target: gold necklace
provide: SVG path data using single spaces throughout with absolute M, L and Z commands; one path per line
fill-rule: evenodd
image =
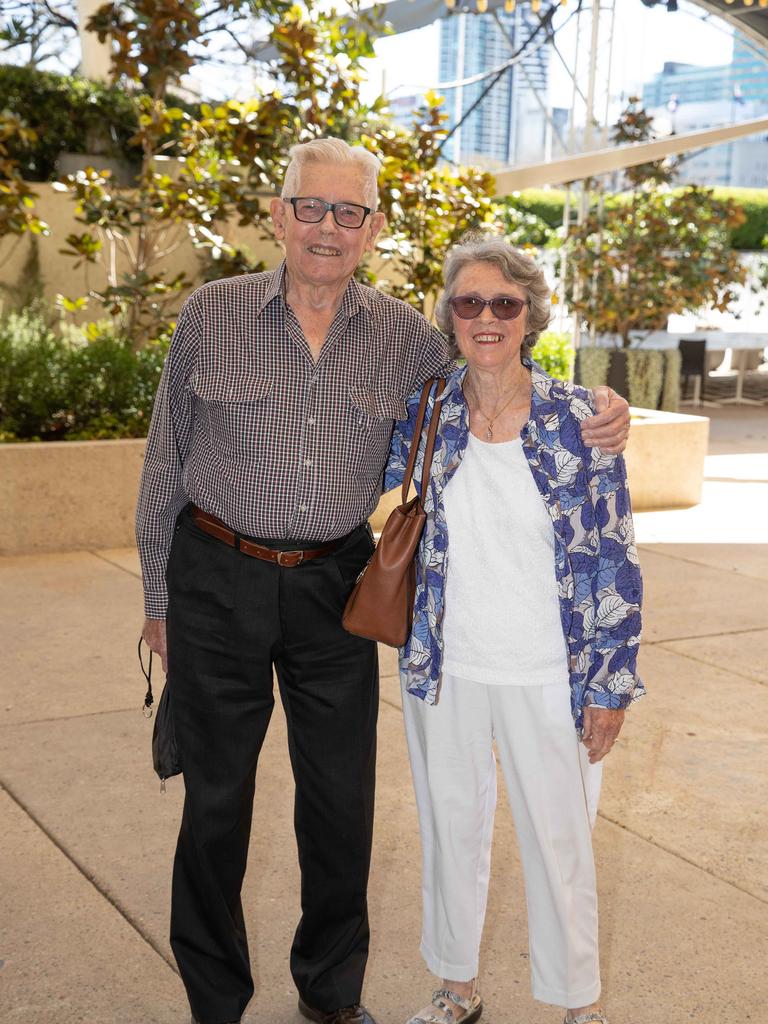
M 478 410 L 486 420 L 488 424 L 486 432 L 486 439 L 491 442 L 493 438 L 493 424 L 502 411 L 503 412 L 516 396 L 521 389 L 521 385 L 525 383 L 526 377 L 524 373 L 522 379 L 514 387 L 510 396 L 499 409 L 497 402 L 497 406 L 494 410 L 493 415 L 489 417 L 480 407 L 479 399 L 473 383 L 473 392 L 475 392 L 478 405 Z

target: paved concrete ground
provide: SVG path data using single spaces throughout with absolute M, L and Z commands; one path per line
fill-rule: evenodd
M 727 1024 L 768 1019 L 768 832 L 764 814 L 768 775 L 768 411 L 715 410 L 704 502 L 695 509 L 637 516 L 647 594 L 645 642 L 641 664 L 650 695 L 632 709 L 620 743 L 610 757 L 595 842 L 599 873 L 604 994 L 613 1024 Z M 141 595 L 134 551 L 102 551 L 0 560 L 0 619 L 3 633 L 0 714 L 0 1021 L 10 1024 L 181 1024 L 189 1019 L 167 941 L 170 864 L 182 795 L 178 778 L 161 797 L 149 763 L 150 724 L 138 712 L 144 692 L 134 661 Z M 376 835 L 371 890 L 373 941 L 365 998 L 383 1024 L 399 1024 L 424 1002 L 431 982 L 419 958 L 419 846 L 403 734 L 393 652 L 384 649 Z M 297 915 L 297 871 L 291 821 L 290 781 L 282 713 L 277 709 L 263 754 L 258 778 L 251 859 L 245 894 L 257 991 L 245 1021 L 299 1023 L 286 957 Z M 482 983 L 488 1024 L 542 1024 L 561 1020 L 557 1009 L 532 1002 L 529 989 L 525 911 L 512 823 L 502 802 L 497 817 L 492 886 L 484 941 Z

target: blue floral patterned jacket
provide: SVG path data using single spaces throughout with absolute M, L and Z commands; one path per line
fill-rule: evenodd
M 582 725 L 582 707 L 593 704 L 608 708 L 623 708 L 646 691 L 635 670 L 641 627 L 642 588 L 623 457 L 607 455 L 582 443 L 579 423 L 594 412 L 591 396 L 585 389 L 554 379 L 529 360 L 524 360 L 532 372 L 531 415 L 521 434 L 527 462 L 552 520 L 555 538 L 555 565 L 562 626 L 568 649 L 572 710 L 577 729 Z M 468 412 L 462 388 L 466 367 L 452 371 L 445 384 L 428 491 L 423 500 L 427 518 L 416 561 L 417 583 L 413 629 L 404 647 L 400 649 L 400 669 L 410 693 L 432 705 L 438 701 L 443 650 L 442 625 L 449 540 L 443 501 L 443 491 L 460 464 L 468 439 Z M 408 418 L 395 424 L 384 484 L 385 491 L 402 483 L 420 396 L 418 392 L 408 399 Z M 420 489 L 424 442 L 423 435 L 413 478 Z M 430 395 L 427 423 L 434 404 Z

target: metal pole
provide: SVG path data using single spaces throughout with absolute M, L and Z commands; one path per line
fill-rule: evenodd
M 563 211 L 563 243 L 560 251 L 557 324 L 559 331 L 563 331 L 565 315 L 566 284 L 568 237 L 570 218 L 571 196 L 571 187 L 569 182 L 565 188 L 565 195 Z
M 551 106 L 543 101 L 537 89 L 523 60 L 515 68 L 515 72 L 519 69 L 523 74 L 529 86 L 532 95 L 545 117 L 547 127 L 545 141 L 545 160 L 551 159 L 552 133 L 556 136 L 561 146 L 565 148 L 566 143 L 554 123 Z M 515 53 L 515 47 L 498 15 L 498 11 L 494 10 L 492 15 L 501 33 L 511 52 Z M 518 120 L 519 110 L 515 110 L 515 125 Z M 513 89 L 515 96 L 518 90 Z
M 571 75 L 573 85 L 570 117 L 568 154 L 573 154 L 575 150 L 577 96 L 583 97 L 578 84 L 579 58 L 581 50 L 581 19 L 582 11 L 580 6 L 576 18 L 576 44 L 573 68 Z M 561 285 L 564 297 L 567 266 L 567 252 L 570 221 L 571 189 L 572 182 L 567 183 L 566 201 L 564 208 L 564 223 L 565 235 L 563 247 L 563 258 L 561 262 Z M 580 342 L 580 320 L 578 314 L 573 311 L 572 318 L 572 341 L 574 350 L 578 349 Z M 581 282 L 574 276 L 573 288 L 574 292 L 574 299 L 578 297 Z
M 460 14 L 459 19 L 457 49 L 457 65 L 460 79 L 465 77 L 464 67 L 467 14 Z M 454 163 L 459 164 L 461 160 L 461 143 L 462 129 L 460 125 L 454 134 L 454 150 L 453 159 Z M 463 116 L 463 87 L 461 84 L 456 90 L 456 114 L 457 122 L 460 122 Z

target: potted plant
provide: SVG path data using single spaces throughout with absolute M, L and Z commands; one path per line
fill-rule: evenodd
M 576 377 L 586 383 L 585 371 L 591 383 L 609 383 L 636 405 L 658 407 L 662 400 L 673 401 L 674 388 L 669 378 L 680 373 L 676 354 L 645 351 L 638 347 L 651 331 L 665 330 L 669 315 L 705 307 L 726 310 L 736 295 L 736 287 L 745 281 L 745 270 L 730 244 L 730 232 L 744 221 L 744 214 L 734 201 L 716 198 L 712 190 L 696 186 L 674 187 L 678 163 L 664 160 L 628 168 L 625 173 L 629 187 L 623 194 L 606 197 L 591 189 L 587 214 L 581 223 L 570 227 L 564 244 L 568 247 L 566 293 L 571 310 L 592 332 L 613 343 L 604 381 L 593 378 L 600 359 L 578 353 Z M 652 120 L 634 96 L 613 130 L 612 141 L 619 145 L 653 138 Z

